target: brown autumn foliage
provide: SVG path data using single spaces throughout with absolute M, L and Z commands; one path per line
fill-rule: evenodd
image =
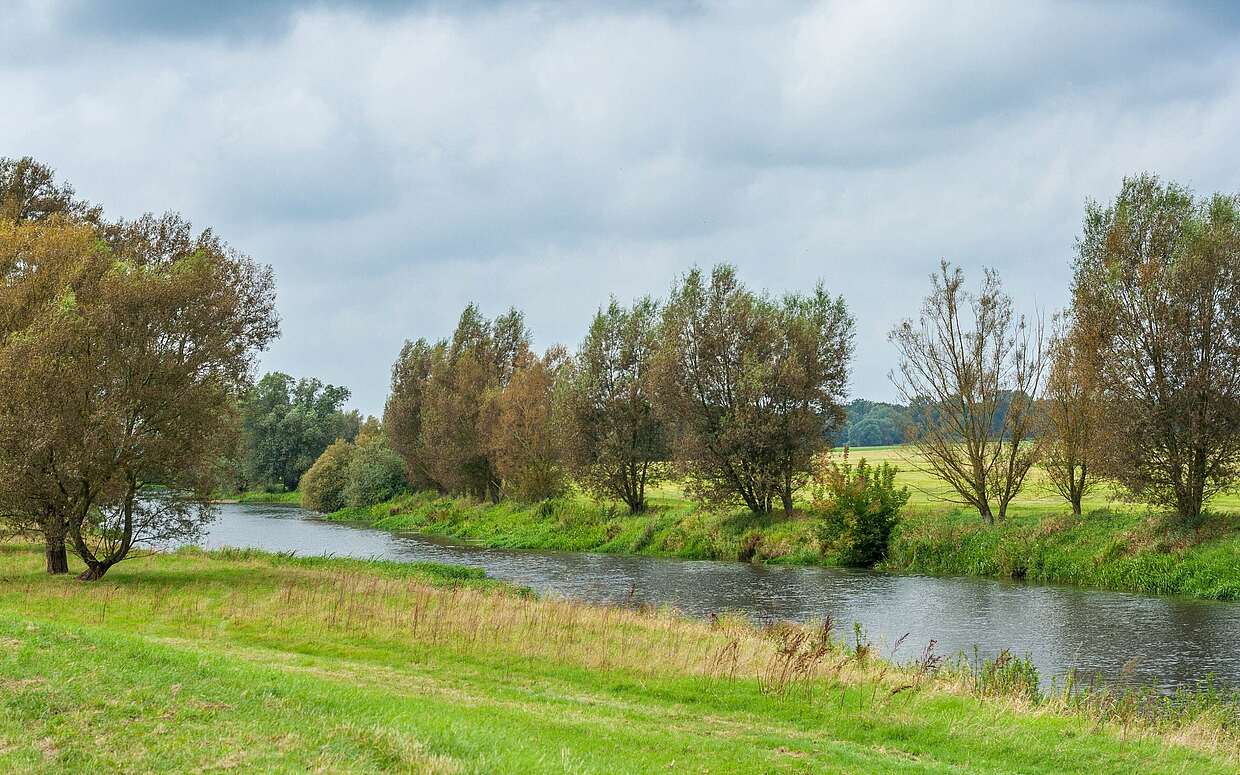
M 475 305 L 466 307 L 451 340 L 429 345 L 422 341 L 405 347 L 393 371 L 393 394 L 385 412 L 385 424 L 393 447 L 401 456 L 414 486 L 430 484 L 443 491 L 499 501 L 503 493 L 503 478 L 496 461 L 492 436 L 487 423 L 496 402 L 520 364 L 530 360 L 529 335 L 522 315 L 514 309 L 490 322 L 482 316 Z
M 959 502 L 975 508 L 988 524 L 1005 518 L 1008 505 L 1021 489 L 1038 453 L 1036 398 L 1040 391 L 1045 358 L 1040 325 L 1032 325 L 1016 313 L 995 272 L 987 269 L 980 293 L 973 295 L 963 291 L 964 273 L 942 261 L 939 272 L 931 276 L 932 289 L 923 304 L 919 321 L 905 320 L 888 335 L 901 353 L 893 381 L 916 418 L 909 438 L 917 453 L 912 461 L 951 486 Z
M 568 479 L 560 458 L 554 411 L 554 391 L 558 375 L 564 367 L 567 357 L 562 348 L 555 348 L 540 358 L 528 357 L 515 371 L 510 380 L 488 407 L 484 421 L 489 431 L 489 449 L 501 478 L 504 495 L 527 503 L 561 496 L 568 488 Z
M 1182 525 L 1196 526 L 1210 497 L 1235 486 L 1240 475 L 1240 197 L 1218 194 L 1200 201 L 1184 187 L 1146 175 L 1126 179 L 1112 205 L 1089 204 L 1074 266 L 1073 314 L 1102 392 L 1108 438 L 1105 473 L 1127 489 L 1131 496 L 1169 510 Z
M 1082 500 L 1100 481 L 1101 457 L 1107 445 L 1101 416 L 1103 404 L 1094 365 L 1088 361 L 1089 354 L 1070 325 L 1053 337 L 1050 349 L 1050 366 L 1042 400 L 1043 434 L 1041 449 L 1041 466 L 1045 471 L 1050 489 L 1067 501 L 1078 516 L 1082 513 Z
M 18 398 L 0 405 L 0 470 L 20 470 L 25 480 L 17 487 L 5 473 L 3 500 L 32 496 L 41 500 L 32 513 L 52 513 L 87 569 L 82 578 L 97 579 L 139 544 L 193 535 L 208 517 L 215 463 L 227 446 L 236 401 L 249 382 L 253 356 L 278 333 L 271 271 L 232 250 L 207 231 L 197 234 L 176 215 L 95 226 L 56 219 L 30 223 L 0 222 L 0 263 L 6 314 L 0 354 L 0 393 Z M 167 495 L 150 496 L 149 483 L 168 485 Z

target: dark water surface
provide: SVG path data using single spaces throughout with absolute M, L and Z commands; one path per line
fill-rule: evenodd
M 641 602 L 670 605 L 692 616 L 737 610 L 758 621 L 819 619 L 830 613 L 842 631 L 858 621 L 885 656 L 900 636 L 909 635 L 895 656 L 903 661 L 915 657 L 931 638 L 939 641 L 938 653 L 968 652 L 992 657 L 1004 648 L 1032 658 L 1046 681 L 1075 669 L 1109 683 L 1153 685 L 1165 690 L 1194 685 L 1211 674 L 1222 687 L 1240 689 L 1240 603 L 1226 603 L 958 577 L 895 576 L 839 569 L 755 566 L 734 562 L 700 561 L 583 553 L 496 550 L 316 519 L 313 513 L 295 507 L 224 504 L 202 545 L 206 547 L 249 547 L 311 555 L 434 561 L 484 568 L 490 576 L 530 587 L 541 593 L 603 603 Z

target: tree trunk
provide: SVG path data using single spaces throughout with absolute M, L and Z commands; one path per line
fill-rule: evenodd
M 995 521 L 994 516 L 991 510 L 989 503 L 984 502 L 978 506 L 979 513 L 988 525 L 994 525 Z
M 790 491 L 785 490 L 784 492 L 781 492 L 781 499 L 786 517 L 790 518 L 794 516 L 793 511 L 793 497 Z
M 77 579 L 81 581 L 96 581 L 102 578 L 105 574 L 110 566 L 102 563 L 94 562 L 88 564 L 87 569 L 77 576 Z
M 49 537 L 45 538 L 46 569 L 48 574 L 66 574 L 68 570 L 67 554 L 65 540 L 63 535 L 58 537 Z

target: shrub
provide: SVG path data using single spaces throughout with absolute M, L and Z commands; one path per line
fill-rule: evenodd
M 300 502 L 303 507 L 326 513 L 338 511 L 346 505 L 344 492 L 348 483 L 350 464 L 356 453 L 356 447 L 350 442 L 341 439 L 328 446 L 302 477 L 300 483 L 301 493 Z
M 898 488 L 893 484 L 897 468 L 886 463 L 873 468 L 862 458 L 855 466 L 849 462 L 846 448 L 842 462 L 835 462 L 827 452 L 815 457 L 811 489 L 814 510 L 825 516 L 819 535 L 824 549 L 834 548 L 844 565 L 871 566 L 885 558 L 891 534 L 898 521 L 900 512 L 911 496 L 906 486 Z
M 406 485 L 404 460 L 390 447 L 385 434 L 379 433 L 369 437 L 356 447 L 347 468 L 347 476 L 343 494 L 344 503 L 351 507 L 367 507 L 389 500 L 402 492 Z

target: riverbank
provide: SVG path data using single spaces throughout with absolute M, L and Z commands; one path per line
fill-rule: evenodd
M 1017 509 L 1004 524 L 985 526 L 975 514 L 913 505 L 895 531 L 883 570 L 938 575 L 971 575 L 1220 600 L 1240 600 L 1240 517 L 1213 514 L 1196 530 L 1178 533 L 1161 521 L 1132 509 L 1097 508 L 1080 518 L 1046 508 Z M 820 520 L 802 515 L 789 520 L 778 514 L 759 518 L 743 510 L 723 513 L 708 512 L 675 497 L 657 498 L 647 514 L 633 515 L 577 497 L 531 505 L 508 502 L 493 504 L 421 493 L 404 495 L 375 507 L 343 510 L 325 518 L 472 541 L 494 548 L 558 550 L 657 555 L 691 559 L 741 560 L 776 564 L 839 565 L 840 558 L 819 540 Z
M 849 633 L 824 642 L 818 630 L 759 628 L 728 618 L 713 624 L 655 611 L 640 612 L 537 599 L 468 570 L 444 566 L 298 558 L 247 551 L 189 552 L 135 558 L 92 585 L 42 574 L 38 547 L 0 545 L 0 768 L 7 770 L 410 770 L 432 772 L 866 771 L 1229 772 L 1240 763 L 1234 706 L 1203 698 L 1181 705 L 1036 696 L 1025 663 L 1016 660 L 979 669 L 889 664 Z

